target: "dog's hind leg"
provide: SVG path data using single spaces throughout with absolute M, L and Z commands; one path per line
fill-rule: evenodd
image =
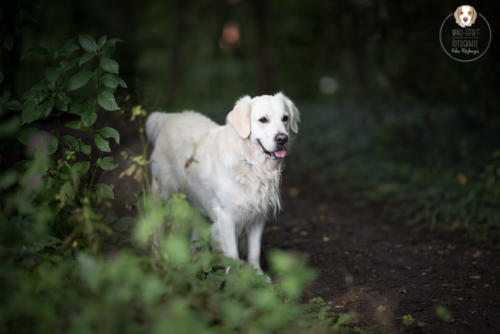
M 226 214 L 220 206 L 214 209 L 215 216 L 213 220 L 212 230 L 212 234 L 219 245 L 221 249 L 225 256 L 230 258 L 239 259 L 236 230 L 235 222 L 231 219 L 230 215 Z
M 247 226 L 248 250 L 248 256 L 247 260 L 249 264 L 255 268 L 259 273 L 263 273 L 260 265 L 261 245 L 261 241 L 264 228 L 265 224 L 265 219 L 261 218 L 254 223 Z

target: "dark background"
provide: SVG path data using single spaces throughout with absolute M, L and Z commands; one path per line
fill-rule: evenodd
M 121 67 L 121 74 L 142 104 L 149 108 L 181 109 L 221 103 L 227 108 L 240 95 L 269 93 L 282 90 L 296 101 L 313 100 L 337 101 L 343 99 L 353 99 L 358 103 L 365 104 L 381 118 L 386 111 L 394 111 L 402 103 L 413 102 L 430 106 L 443 105 L 452 106 L 457 111 L 489 124 L 497 118 L 500 105 L 497 90 L 500 74 L 496 39 L 499 11 L 495 2 L 489 1 L 470 3 L 488 19 L 493 31 L 493 39 L 489 52 L 473 63 L 461 63 L 451 60 L 441 49 L 438 38 L 440 23 L 460 4 L 455 1 L 427 1 L 409 2 L 374 0 L 340 1 L 268 1 L 258 0 L 196 1 L 188 0 L 166 1 L 66 1 L 12 2 L 7 5 L 13 12 L 21 7 L 27 17 L 33 17 L 38 22 L 25 24 L 21 46 L 15 49 L 9 60 L 3 59 L 7 77 L 15 77 L 16 85 L 21 91 L 42 75 L 36 71 L 42 68 L 36 61 L 28 59 L 19 63 L 19 56 L 35 45 L 53 49 L 67 39 L 84 32 L 97 37 L 104 34 L 124 40 L 116 55 Z M 318 88 L 320 80 L 326 77 L 333 79 L 334 91 L 327 95 Z M 224 27 L 236 27 L 240 34 L 233 40 L 224 34 Z M 4 15 L 4 21 L 10 17 L 8 8 Z

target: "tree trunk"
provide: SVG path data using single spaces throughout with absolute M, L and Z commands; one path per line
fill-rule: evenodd
M 257 69 L 258 89 L 260 94 L 269 94 L 273 92 L 274 85 L 272 65 L 268 53 L 268 28 L 269 2 L 266 0 L 253 0 L 252 2 L 254 9 L 254 14 L 256 26 L 257 43 L 256 48 Z

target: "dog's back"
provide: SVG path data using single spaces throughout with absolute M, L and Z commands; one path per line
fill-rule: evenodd
M 207 117 L 199 113 L 192 111 L 187 111 L 180 113 L 153 112 L 147 119 L 146 124 L 146 133 L 149 141 L 155 145 L 159 137 L 166 137 L 175 140 L 182 138 L 184 143 L 186 140 L 194 143 L 200 140 L 210 130 L 218 126 L 218 125 Z
M 175 113 L 153 112 L 148 118 L 146 122 L 146 133 L 149 140 L 153 145 L 153 151 L 151 155 L 153 180 L 153 191 L 162 194 L 162 196 L 167 197 L 174 192 L 179 191 L 186 180 L 186 171 L 189 166 L 196 167 L 195 161 L 197 158 L 196 153 L 197 147 L 204 137 L 213 129 L 220 126 L 200 113 L 189 111 L 180 113 Z M 190 179 L 196 178 L 196 174 L 190 177 Z

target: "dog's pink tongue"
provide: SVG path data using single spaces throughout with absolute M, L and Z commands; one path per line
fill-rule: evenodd
M 281 158 L 280 159 L 285 157 L 287 152 L 286 151 L 285 149 L 281 149 L 283 150 L 275 151 L 274 154 L 277 158 Z

